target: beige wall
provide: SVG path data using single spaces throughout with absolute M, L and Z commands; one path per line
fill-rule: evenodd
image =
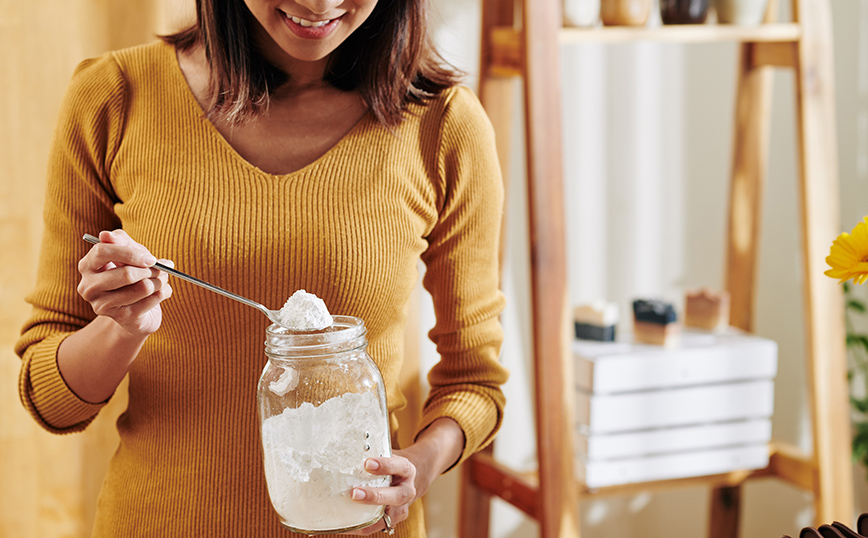
M 41 215 L 47 152 L 58 107 L 74 67 L 81 60 L 107 50 L 146 41 L 172 25 L 184 11 L 169 1 L 127 0 L 0 0 L 0 257 L 0 432 L 0 537 L 88 537 L 95 503 L 108 457 L 116 446 L 114 419 L 123 406 L 123 390 L 114 399 L 110 407 L 83 435 L 57 436 L 43 432 L 25 412 L 16 395 L 19 360 L 12 351 L 22 323 L 29 311 L 23 297 L 33 285 L 42 224 Z

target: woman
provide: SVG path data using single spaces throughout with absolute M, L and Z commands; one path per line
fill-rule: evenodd
M 427 40 L 422 0 L 199 0 L 195 25 L 156 43 L 112 53 L 82 63 L 74 74 L 60 117 L 51 157 L 38 285 L 28 300 L 35 306 L 16 349 L 23 359 L 20 381 L 21 400 L 41 426 L 57 434 L 83 430 L 129 374 L 129 406 L 117 423 L 121 440 L 100 494 L 93 536 L 288 536 L 270 509 L 261 461 L 254 389 L 264 362 L 262 344 L 266 320 L 255 310 L 176 280 L 153 268 L 157 255 L 180 262 L 183 270 L 273 308 L 299 288 L 318 295 L 334 313 L 364 318 L 368 329 L 369 351 L 383 373 L 394 433 L 399 427 L 393 413 L 406 403 L 398 387 L 407 300 L 416 283 L 419 258 L 428 266 L 423 282 L 433 298 L 438 322 L 430 334 L 442 358 L 429 374 L 431 390 L 414 443 L 385 458 L 369 458 L 365 467 L 374 474 L 393 475 L 391 488 L 352 490 L 356 502 L 387 505 L 386 517 L 355 535 L 396 529 L 399 537 L 425 536 L 420 498 L 435 478 L 487 444 L 500 426 L 504 402 L 500 387 L 508 375 L 497 362 L 501 340 L 497 255 L 502 195 L 490 124 L 470 90 L 455 85 L 455 74 L 442 66 Z M 81 235 L 99 231 L 102 243 L 89 250 Z

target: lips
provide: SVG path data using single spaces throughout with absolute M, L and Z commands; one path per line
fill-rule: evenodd
M 331 20 L 327 20 L 313 21 L 293 16 L 288 16 L 293 22 L 300 25 L 304 27 L 320 27 L 332 21 Z
M 284 21 L 293 33 L 300 37 L 308 39 L 320 39 L 325 37 L 330 34 L 339 23 L 342 17 L 323 20 L 310 20 L 294 16 L 281 12 Z

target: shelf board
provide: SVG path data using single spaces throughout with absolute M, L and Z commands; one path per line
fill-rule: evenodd
M 603 43 L 610 44 L 648 42 L 683 43 L 764 43 L 772 45 L 790 45 L 798 42 L 802 37 L 801 27 L 795 23 L 771 23 L 753 27 L 717 24 L 685 25 L 672 25 L 649 27 L 625 27 L 563 28 L 559 30 L 558 39 L 561 44 Z M 491 59 L 490 68 L 493 75 L 512 76 L 521 74 L 522 66 L 522 38 L 520 29 L 509 27 L 496 27 L 491 30 Z
M 772 440 L 770 444 L 770 462 L 766 468 L 748 471 L 736 471 L 722 474 L 645 482 L 600 488 L 590 490 L 581 483 L 577 483 L 579 498 L 610 496 L 627 496 L 648 492 L 654 492 L 691 487 L 722 487 L 737 486 L 751 479 L 770 477 L 775 477 L 808 492 L 817 490 L 816 476 L 816 466 L 812 459 L 790 444 Z M 538 495 L 539 481 L 537 472 L 518 472 L 510 469 L 487 454 L 476 454 L 467 463 L 470 467 L 471 480 L 483 490 L 506 501 L 533 518 L 537 518 L 539 514 Z
M 662 480 L 591 489 L 579 483 L 579 494 L 581 498 L 589 497 L 634 495 L 642 492 L 668 490 L 689 487 L 722 487 L 737 486 L 749 480 L 767 477 L 775 477 L 805 491 L 812 491 L 816 490 L 815 473 L 815 465 L 809 457 L 792 445 L 778 441 L 772 441 L 769 446 L 770 454 L 769 465 L 762 469 L 747 471 L 735 471 L 721 474 Z
M 657 492 L 692 487 L 706 487 L 711 488 L 737 486 L 750 479 L 772 475 L 768 468 L 751 471 L 735 471 L 727 473 L 684 478 L 653 481 L 600 488 L 596 489 L 589 489 L 579 484 L 579 498 L 615 496 L 630 496 L 650 492 Z
M 649 27 L 596 27 L 587 29 L 575 28 L 563 28 L 559 33 L 559 39 L 562 44 L 595 42 L 610 43 L 622 43 L 646 41 L 685 43 L 753 42 L 797 42 L 801 37 L 800 25 L 793 23 L 774 23 L 752 27 L 720 24 L 672 25 Z

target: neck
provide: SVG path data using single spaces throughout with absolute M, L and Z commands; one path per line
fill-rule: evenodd
M 327 84 L 324 80 L 326 70 L 330 56 L 314 61 L 306 61 L 295 58 L 287 54 L 277 45 L 260 25 L 255 24 L 255 39 L 262 54 L 267 61 L 288 75 L 288 80 L 281 88 L 281 92 L 285 90 L 291 92 L 319 88 Z
M 317 62 L 307 62 L 295 60 L 290 58 L 289 61 L 274 64 L 288 75 L 288 81 L 279 89 L 280 93 L 302 91 L 313 89 L 317 89 L 328 85 L 324 78 L 327 62 L 327 58 Z

